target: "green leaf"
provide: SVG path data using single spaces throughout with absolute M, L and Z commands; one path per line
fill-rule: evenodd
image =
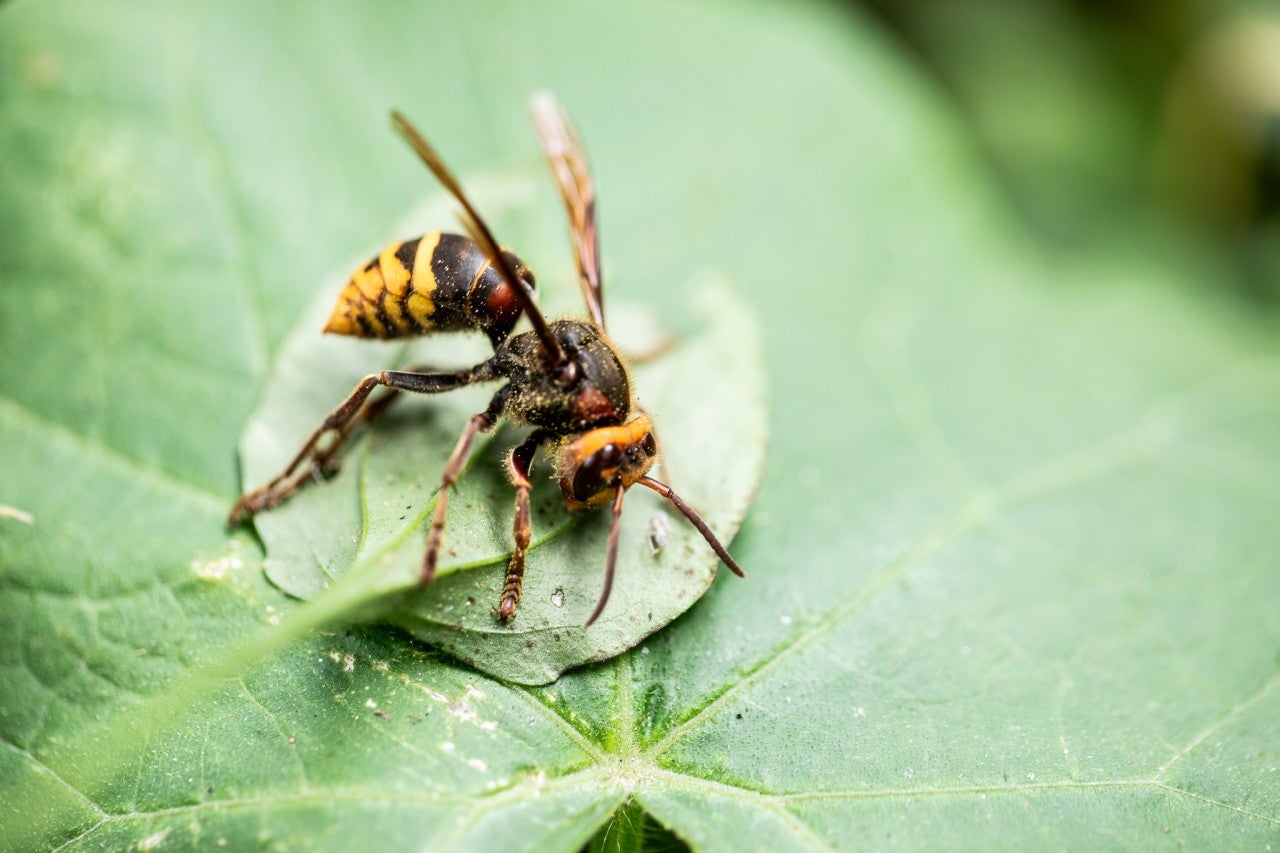
M 695 848 L 886 846 L 1263 847 L 1280 833 L 1280 526 L 1280 354 L 1274 323 L 1223 299 L 1214 271 L 1120 231 L 1113 250 L 1046 258 L 1013 222 L 938 98 L 873 27 L 846 12 L 805 4 L 472 4 L 465 7 L 223 3 L 182 9 L 160 2 L 100 5 L 29 1 L 0 5 L 0 506 L 0 574 L 0 840 L 12 849 L 193 847 L 412 848 L 639 846 L 648 834 L 617 829 L 656 822 Z M 294 599 L 266 579 L 258 541 L 221 523 L 239 487 L 234 448 L 300 315 L 426 191 L 427 178 L 384 126 L 392 105 L 419 120 L 462 175 L 539 175 L 523 102 L 537 88 L 553 89 L 576 117 L 599 173 L 602 239 L 610 297 L 650 306 L 688 347 L 716 340 L 686 308 L 692 271 L 717 269 L 760 322 L 771 432 L 765 481 L 733 546 L 750 577 L 717 583 L 685 614 L 629 652 L 533 688 L 483 675 L 389 627 L 338 628 L 364 596 Z M 543 179 L 530 206 L 502 217 L 502 236 L 546 279 L 570 277 L 559 200 Z M 374 446 L 317 495 L 339 494 L 385 456 Z M 387 428 L 427 441 L 434 426 L 409 408 Z M 574 536 L 600 547 L 589 519 L 538 549 L 546 554 Z
M 419 593 L 418 582 L 425 532 L 449 452 L 470 416 L 484 408 L 493 389 L 476 388 L 401 404 L 375 426 L 367 451 L 347 449 L 362 462 L 359 475 L 304 489 L 275 511 L 257 516 L 271 580 L 289 594 L 309 600 L 323 593 L 355 611 L 377 614 L 493 676 L 528 684 L 550 683 L 567 668 L 615 656 L 670 622 L 698 600 L 716 575 L 717 558 L 698 532 L 658 497 L 634 489 L 625 508 L 614 598 L 591 629 L 582 628 L 598 598 L 608 515 L 602 511 L 572 515 L 563 506 L 558 485 L 534 467 L 533 531 L 521 608 L 512 625 L 500 625 L 491 613 L 500 596 L 511 546 L 512 490 L 504 473 L 502 451 L 517 443 L 505 430 L 479 443 L 475 463 L 453 491 L 438 584 Z M 706 508 L 702 516 L 726 542 L 745 514 L 763 466 L 764 402 L 756 322 L 713 275 L 690 284 L 695 303 L 688 306 L 704 327 L 693 338 L 632 371 L 638 396 L 654 414 L 664 448 L 663 470 L 686 499 Z M 456 338 L 422 341 L 411 347 L 329 338 L 316 334 L 331 307 L 331 293 L 323 294 L 284 341 L 265 392 L 240 441 L 248 483 L 265 482 L 288 463 L 302 441 L 363 376 L 387 366 L 388 349 L 403 363 L 455 369 L 486 359 L 485 344 Z M 624 305 L 611 305 L 611 331 L 640 354 L 664 346 L 650 319 Z M 662 548 L 652 546 L 653 529 L 661 529 Z

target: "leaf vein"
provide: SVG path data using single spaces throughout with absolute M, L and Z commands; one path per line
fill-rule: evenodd
M 73 445 L 91 460 L 99 461 L 126 472 L 132 477 L 165 490 L 178 492 L 202 508 L 215 511 L 221 516 L 227 505 L 226 498 L 193 483 L 184 480 L 163 469 L 128 455 L 86 434 L 77 432 L 66 425 L 38 413 L 12 398 L 0 397 L 0 416 L 17 421 L 25 421 L 35 431 Z
M 1195 750 L 1209 737 L 1260 701 L 1280 683 L 1280 670 L 1264 681 L 1259 688 L 1203 728 L 1187 742 L 1185 746 L 1164 763 L 1156 772 L 1153 781 L 1160 784 L 1175 765 Z
M 30 752 L 5 738 L 0 737 L 0 746 L 4 747 L 16 755 L 27 760 L 33 766 L 45 774 L 85 802 L 100 817 L 104 818 L 108 815 L 96 802 L 65 779 L 48 765 Z
M 782 661 L 802 651 L 836 627 L 925 558 L 967 530 L 1008 508 L 1134 464 L 1165 447 L 1178 431 L 1176 416 L 1191 411 L 1217 412 L 1220 407 L 1205 405 L 1204 397 L 1232 387 L 1230 383 L 1247 372 L 1273 362 L 1247 358 L 1162 399 L 1140 415 L 1133 426 L 1011 476 L 993 487 L 975 490 L 959 507 L 872 575 L 867 582 L 832 609 L 827 615 L 781 645 L 734 681 L 724 686 L 644 752 L 651 758 L 665 753 L 685 734 L 701 725 L 716 709 L 772 672 Z

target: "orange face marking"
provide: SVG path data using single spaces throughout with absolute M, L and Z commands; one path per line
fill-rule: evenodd
M 566 446 L 564 452 L 580 462 L 599 450 L 607 444 L 614 444 L 620 446 L 630 446 L 639 442 L 652 431 L 652 425 L 648 415 L 639 415 L 623 425 L 593 429 L 577 437 Z
M 614 498 L 616 482 L 628 488 L 645 475 L 656 460 L 656 446 L 652 437 L 652 425 L 647 415 L 639 415 L 624 425 L 598 428 L 584 433 L 567 444 L 560 453 L 561 485 L 566 507 L 576 509 L 603 504 Z

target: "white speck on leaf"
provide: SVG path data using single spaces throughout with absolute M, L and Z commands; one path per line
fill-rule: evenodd
M 149 851 L 157 848 L 165 839 L 170 832 L 167 828 L 156 833 L 141 840 L 138 845 L 139 851 Z
M 565 596 L 562 588 L 557 588 L 550 599 L 552 604 L 557 607 L 562 607 L 565 599 Z
M 472 708 L 464 702 L 460 700 L 448 704 L 447 708 L 448 712 L 460 720 L 472 722 L 476 721 L 477 717 L 476 713 Z
M 229 555 L 207 562 L 202 562 L 198 560 L 192 562 L 191 569 L 196 576 L 206 581 L 218 581 L 223 579 L 229 570 L 238 570 L 243 566 L 243 562 L 237 555 Z
M 348 672 L 353 672 L 354 670 L 355 659 L 353 655 L 348 654 L 343 657 L 343 671 Z
M 671 527 L 669 518 L 664 512 L 655 511 L 651 519 L 649 534 L 649 542 L 652 554 L 656 557 L 667 544 Z
M 478 772 L 485 772 L 487 769 L 487 765 L 483 760 L 475 758 L 467 759 L 467 765 Z

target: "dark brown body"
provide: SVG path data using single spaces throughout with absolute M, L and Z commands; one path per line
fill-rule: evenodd
M 547 351 L 534 332 L 518 334 L 497 347 L 493 361 L 497 374 L 509 380 L 504 415 L 556 437 L 577 433 L 594 427 L 622 424 L 630 414 L 632 405 L 629 379 L 620 357 L 594 326 L 577 320 L 559 320 L 550 324 L 552 333 L 575 368 L 567 381 L 560 372 L 547 369 Z
M 603 591 L 585 626 L 590 626 L 603 610 L 612 586 L 624 493 L 638 483 L 660 493 L 691 522 L 730 569 L 741 575 L 741 570 L 698 514 L 667 486 L 646 475 L 657 459 L 658 447 L 648 415 L 634 403 L 625 364 L 606 336 L 596 234 L 594 188 L 579 143 L 561 108 L 547 95 L 534 101 L 535 125 L 568 212 L 582 290 L 590 319 L 547 322 L 533 297 L 534 277 L 515 255 L 499 246 L 455 178 L 423 136 L 398 112 L 391 116 L 398 131 L 463 208 L 462 220 L 471 237 L 437 231 L 389 246 L 359 269 L 345 285 L 324 331 L 360 337 L 386 339 L 462 330 L 484 331 L 494 346 L 494 356 L 470 368 L 448 372 L 415 369 L 383 371 L 365 376 L 348 397 L 328 415 L 276 478 L 239 498 L 228 517 L 232 525 L 278 503 L 335 466 L 335 455 L 356 427 L 377 417 L 403 392 L 441 393 L 475 383 L 503 382 L 485 409 L 469 419 L 444 468 L 424 551 L 421 584 L 435 578 L 451 488 L 461 474 L 477 435 L 493 429 L 503 417 L 533 429 L 508 455 L 507 471 L 516 492 L 512 553 L 496 615 L 501 622 L 513 619 L 520 599 L 527 551 L 531 541 L 530 470 L 539 448 L 553 464 L 567 507 L 577 510 L 613 501 Z M 512 328 L 523 315 L 534 330 L 511 337 Z M 376 388 L 387 389 L 381 397 L 369 398 Z

